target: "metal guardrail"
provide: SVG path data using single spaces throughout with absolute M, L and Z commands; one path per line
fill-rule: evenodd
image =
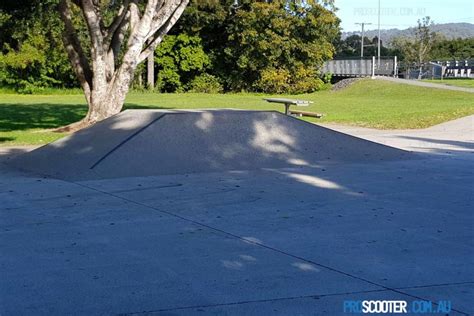
M 406 78 L 417 78 L 420 71 L 419 66 L 413 65 L 408 65 L 404 63 L 398 63 L 396 55 L 393 57 L 384 57 L 379 59 L 374 57 L 370 59 L 364 58 L 359 58 L 337 59 L 328 61 L 323 64 L 322 73 L 329 73 L 334 76 L 347 77 L 389 76 L 398 77 L 399 74 Z M 474 78 L 474 60 L 447 60 L 443 61 L 432 61 L 424 65 L 421 69 L 423 78 L 427 77 L 440 78 L 459 77 Z
M 370 59 L 336 59 L 325 62 L 322 68 L 322 73 L 330 73 L 336 76 L 348 76 L 357 77 L 381 75 L 384 76 L 392 76 L 397 74 L 397 57 L 385 58 L 380 58 L 380 65 L 377 58 L 373 57 Z

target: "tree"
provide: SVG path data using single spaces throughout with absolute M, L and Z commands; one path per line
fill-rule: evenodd
M 335 58 L 345 58 L 360 57 L 361 36 L 354 34 L 344 39 L 338 38 L 334 43 L 336 51 Z M 378 40 L 376 36 L 371 39 L 365 36 L 364 37 L 364 57 L 368 58 L 369 57 L 377 55 L 377 48 Z M 398 50 L 391 47 L 385 47 L 383 41 L 381 41 L 381 56 L 398 56 L 401 54 Z
M 227 58 L 233 65 L 225 69 L 232 69 L 229 77 L 231 81 L 230 85 L 237 90 L 255 90 L 270 93 L 280 93 L 284 92 L 295 93 L 312 92 L 318 89 L 324 83 L 318 77 L 318 72 L 324 61 L 332 58 L 334 51 L 333 43 L 339 32 L 339 20 L 333 12 L 317 2 L 309 1 L 242 1 L 242 6 L 232 18 L 233 22 L 228 26 L 229 45 L 223 50 Z
M 206 68 L 210 63 L 209 57 L 204 53 L 201 38 L 197 36 L 190 36 L 184 32 L 178 35 L 168 35 L 156 52 L 155 60 L 158 68 L 157 89 L 162 92 L 178 92 L 183 91 L 192 80 L 197 76 L 203 73 Z
M 220 80 L 226 91 L 305 92 L 315 91 L 322 83 L 318 76 L 318 70 L 324 61 L 332 57 L 333 48 L 332 41 L 336 38 L 339 31 L 339 21 L 334 12 L 333 1 L 300 0 L 239 0 L 236 8 L 233 0 L 215 1 L 192 1 L 173 31 L 201 37 L 204 52 L 209 56 L 211 63 L 206 72 Z
M 410 64 L 415 64 L 419 69 L 418 79 L 422 79 L 422 73 L 423 65 L 430 59 L 430 51 L 438 39 L 438 35 L 430 30 L 430 27 L 433 23 L 429 16 L 417 21 L 419 22 L 413 37 L 399 37 L 394 39 L 392 43 L 394 47 L 398 48 L 402 53 L 406 62 Z
M 88 112 L 84 119 L 60 129 L 66 131 L 73 131 L 93 124 L 121 111 L 136 69 L 157 47 L 182 14 L 187 5 L 189 0 L 149 0 L 145 1 L 135 0 L 59 0 L 59 12 L 64 25 L 63 41 L 71 63 L 82 87 L 88 104 Z M 78 12 L 82 13 L 84 23 L 87 27 L 87 35 L 88 43 L 81 39 L 75 19 Z
M 0 85 L 12 87 L 17 91 L 23 93 L 30 93 L 41 90 L 46 87 L 52 87 L 69 88 L 77 85 L 76 80 L 66 53 L 62 47 L 61 39 L 62 23 L 55 11 L 50 1 L 28 0 L 20 0 L 14 1 L 8 0 L 0 3 L 0 49 Z
M 455 60 L 459 60 L 470 59 L 474 58 L 474 38 L 467 38 L 465 39 L 459 38 L 457 39 L 442 39 L 438 41 L 434 46 L 431 53 L 431 58 L 436 60 L 450 59 Z

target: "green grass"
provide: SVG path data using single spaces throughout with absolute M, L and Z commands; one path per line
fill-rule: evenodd
M 470 88 L 474 88 L 474 79 L 461 79 L 454 78 L 450 79 L 442 79 L 444 80 L 436 79 L 426 79 L 422 81 L 428 82 L 453 86 L 463 87 Z
M 304 110 L 319 112 L 326 115 L 322 120 L 312 119 L 312 121 L 331 122 L 383 129 L 405 129 L 424 128 L 474 113 L 473 94 L 447 90 L 439 90 L 372 80 L 362 80 L 341 91 L 323 91 L 311 94 L 288 97 L 311 100 L 315 103 Z M 64 91 L 56 95 L 34 95 L 0 94 L 0 146 L 44 144 L 64 136 L 49 130 L 78 120 L 85 114 L 87 109 L 83 96 L 79 94 L 64 95 Z M 267 103 L 261 99 L 267 95 L 255 94 L 160 94 L 141 92 L 130 92 L 126 102 L 126 108 L 159 108 L 163 109 L 186 108 L 229 108 L 271 110 L 282 111 L 283 105 Z

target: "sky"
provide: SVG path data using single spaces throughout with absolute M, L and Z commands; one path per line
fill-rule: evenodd
M 461 22 L 474 23 L 474 0 L 380 0 L 381 6 L 381 29 L 387 29 L 396 28 L 403 29 L 417 25 L 417 20 L 429 15 L 435 23 L 456 23 Z M 360 31 L 361 26 L 354 24 L 364 22 L 373 24 L 365 27 L 366 30 L 377 29 L 378 13 L 378 4 L 379 0 L 335 0 L 335 4 L 338 9 L 336 13 L 341 20 L 341 25 L 344 31 Z

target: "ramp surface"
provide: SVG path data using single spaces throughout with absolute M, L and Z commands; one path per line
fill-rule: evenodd
M 78 180 L 205 172 L 305 166 L 318 166 L 330 163 L 358 163 L 404 159 L 410 156 L 407 152 L 351 136 L 271 111 L 208 110 L 194 111 L 128 110 L 91 127 L 13 159 L 12 164 L 21 169 L 55 177 L 73 180 Z

